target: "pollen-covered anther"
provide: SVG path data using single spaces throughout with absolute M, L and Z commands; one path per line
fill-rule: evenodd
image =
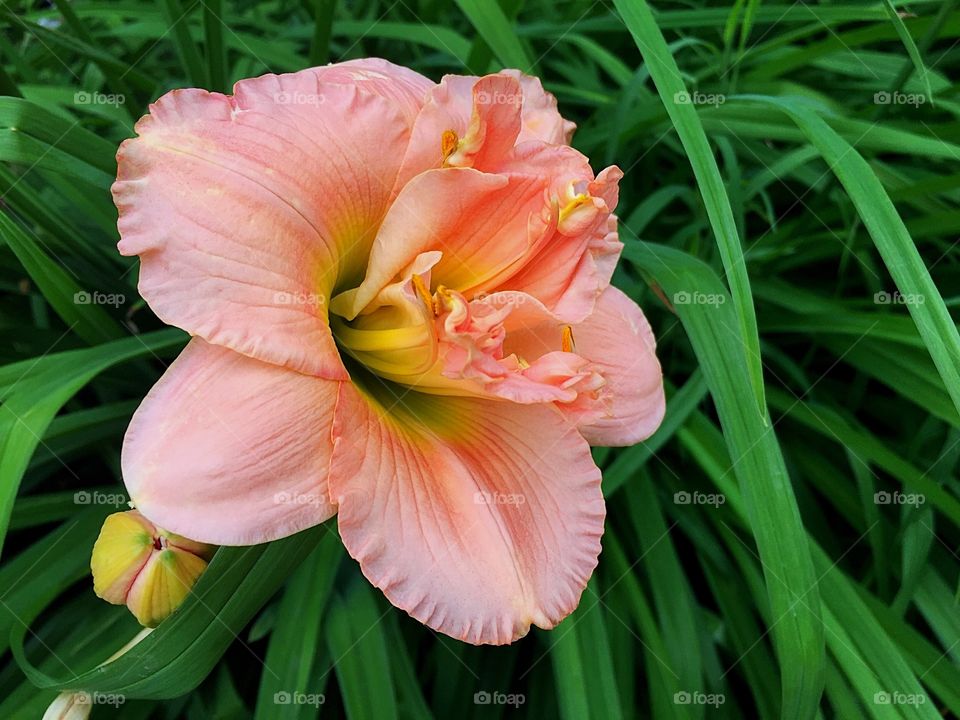
M 434 306 L 438 316 L 445 312 L 450 312 L 458 307 L 462 307 L 465 303 L 465 301 L 460 294 L 452 291 L 444 285 L 439 285 L 434 296 Z
M 572 328 L 569 324 L 562 327 L 561 342 L 561 348 L 563 352 L 574 352 L 576 347 Z
M 428 309 L 436 316 L 440 315 L 440 310 L 436 298 L 431 295 L 429 288 L 423 279 L 421 275 L 415 274 L 411 276 L 411 281 L 418 295 L 423 301 Z
M 585 193 L 572 194 L 571 198 L 559 209 L 557 228 L 563 234 L 576 234 L 592 217 L 596 211 L 592 197 Z
M 446 166 L 449 158 L 458 148 L 460 140 L 457 134 L 454 130 L 448 129 L 443 132 L 441 136 L 441 149 L 444 167 Z

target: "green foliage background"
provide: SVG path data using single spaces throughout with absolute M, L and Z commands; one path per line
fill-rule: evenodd
M 954 76 L 960 66 L 960 19 L 955 0 L 849 3 L 604 0 L 55 0 L 51 3 L 5 0 L 0 49 L 0 538 L 4 538 L 0 583 L 0 718 L 38 718 L 60 688 L 80 688 L 127 699 L 120 707 L 95 706 L 93 718 L 460 718 L 506 716 L 578 718 L 932 718 L 960 715 L 960 615 L 957 598 L 960 540 L 960 337 L 951 313 L 960 302 L 960 104 Z M 186 341 L 182 332 L 163 328 L 136 295 L 136 266 L 116 253 L 116 213 L 109 196 L 116 147 L 151 101 L 172 87 L 197 86 L 226 91 L 236 79 L 362 56 L 382 56 L 431 76 L 517 67 L 540 76 L 579 128 L 574 143 L 600 167 L 615 162 L 625 171 L 619 213 L 626 250 L 614 281 L 645 306 L 657 335 L 670 398 L 665 424 L 650 441 L 630 449 L 597 451 L 610 511 L 600 565 L 576 612 L 553 632 L 535 631 L 509 648 L 475 648 L 438 636 L 389 606 L 345 556 L 332 523 L 269 546 L 222 549 L 184 607 L 132 651 L 107 666 L 96 667 L 138 630 L 128 614 L 93 597 L 88 567 L 90 549 L 120 482 L 118 456 L 124 427 L 139 400 Z M 476 704 L 477 693 L 523 694 L 519 707 Z M 277 704 L 277 693 L 324 694 L 324 704 Z M 82 292 L 121 296 L 115 306 L 82 302 Z

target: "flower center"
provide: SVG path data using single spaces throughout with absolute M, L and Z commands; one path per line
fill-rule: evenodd
M 365 278 L 355 287 L 336 293 L 329 306 L 331 328 L 342 355 L 351 357 L 379 377 L 428 393 L 487 397 L 491 394 L 522 402 L 573 401 L 584 388 L 597 389 L 603 380 L 576 351 L 573 327 L 563 324 L 539 298 L 539 291 L 554 292 L 545 276 L 559 263 L 568 263 L 590 249 L 591 238 L 609 233 L 603 182 L 584 178 L 553 182 L 532 200 L 523 194 L 535 186 L 516 180 L 521 199 L 500 191 L 503 187 L 470 168 L 484 135 L 475 129 L 462 136 L 449 129 L 439 137 L 444 166 L 421 182 L 439 191 L 453 187 L 441 178 L 472 188 L 492 206 L 512 215 L 508 221 L 492 225 L 468 197 L 456 201 L 451 216 L 459 220 L 440 219 L 440 226 L 419 228 L 416 210 L 400 210 L 396 216 L 407 220 L 388 224 L 384 238 L 397 234 L 415 251 L 405 266 L 398 248 L 378 238 L 370 252 Z M 508 287 L 531 288 L 532 295 Z M 531 203 L 540 207 L 540 213 L 530 212 Z
M 439 284 L 431 293 L 430 272 L 412 273 L 386 287 L 368 307 L 351 321 L 333 313 L 330 322 L 339 348 L 367 370 L 384 379 L 430 394 L 488 397 L 492 396 L 524 402 L 572 402 L 580 391 L 596 391 L 603 383 L 602 379 L 576 351 L 572 326 L 559 324 L 542 306 L 539 312 L 544 320 L 538 327 L 530 327 L 525 320 L 510 316 L 538 317 L 522 305 L 536 302 L 532 297 L 518 292 L 500 292 L 468 300 L 462 293 Z

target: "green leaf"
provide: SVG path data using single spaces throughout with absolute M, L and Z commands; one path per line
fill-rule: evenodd
M 332 591 L 337 570 L 344 555 L 342 543 L 336 534 L 330 529 L 322 538 L 316 548 L 291 578 L 280 601 L 277 620 L 272 632 L 261 679 L 255 718 L 270 720 L 293 720 L 315 716 L 323 695 L 326 678 L 322 676 L 318 683 L 316 668 L 321 666 L 320 652 L 322 636 L 321 623 L 326 605 Z
M 374 599 L 373 592 L 365 579 L 356 576 L 348 587 L 331 598 L 326 624 L 326 641 L 349 720 L 395 720 L 397 716 L 397 704 L 383 622 L 386 612 L 381 611 Z M 376 692 L 370 692 L 370 678 L 376 678 Z
M 670 297 L 695 291 L 714 302 L 676 304 L 715 403 L 746 506 L 764 570 L 768 594 L 775 621 L 770 630 L 775 638 L 782 679 L 782 718 L 811 718 L 816 710 L 823 687 L 824 632 L 819 612 L 818 593 L 807 541 L 784 461 L 773 430 L 741 400 L 751 396 L 744 345 L 733 308 L 725 302 L 726 292 L 716 275 L 703 263 L 679 251 L 645 243 L 628 243 L 623 256 L 656 279 Z
M 918 76 L 924 84 L 927 98 L 933 101 L 933 91 L 931 87 L 929 74 L 917 46 L 894 5 L 892 0 L 884 0 L 884 6 L 890 19 L 908 54 Z
M 116 322 L 111 319 L 104 309 L 93 302 L 101 296 L 121 304 L 125 299 L 122 294 L 106 293 L 96 290 L 91 294 L 88 289 L 82 288 L 75 281 L 62 267 L 50 259 L 38 246 L 38 242 L 29 236 L 5 213 L 0 212 L 0 236 L 11 249 L 54 309 L 67 325 L 88 343 L 95 344 L 121 338 L 124 333 Z
M 960 334 L 945 305 L 942 297 L 894 206 L 870 167 L 858 152 L 827 125 L 825 121 L 809 109 L 793 101 L 755 96 L 757 101 L 786 113 L 820 152 L 844 187 L 868 230 L 908 309 L 956 407 L 960 411 Z
M 526 72 L 531 71 L 534 65 L 525 49 L 499 4 L 494 0 L 456 0 L 457 4 L 480 35 L 493 51 L 504 67 L 519 69 Z
M 645 0 L 613 0 L 642 54 L 668 114 L 688 156 L 710 220 L 730 286 L 736 311 L 735 315 L 746 350 L 745 360 L 757 409 L 762 418 L 766 419 L 762 365 L 756 317 L 742 246 L 725 186 L 701 123 L 676 63 L 649 7 Z
M 603 597 L 598 591 L 596 581 L 590 581 L 580 604 L 570 616 L 558 625 L 554 633 L 548 638 L 561 717 L 565 720 L 581 718 L 607 718 L 617 720 L 623 717 L 621 703 L 614 679 L 614 668 L 608 637 L 603 620 L 605 607 Z

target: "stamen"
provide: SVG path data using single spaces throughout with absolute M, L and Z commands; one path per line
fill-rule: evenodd
M 443 285 L 439 285 L 434 297 L 434 309 L 435 315 L 440 316 L 442 308 L 448 310 L 452 308 L 453 302 L 453 296 L 448 288 Z
M 421 275 L 415 274 L 411 276 L 411 280 L 417 293 L 423 301 L 427 307 L 434 315 L 438 315 L 436 304 L 430 292 Z
M 589 196 L 580 192 L 572 198 L 569 202 L 560 209 L 559 214 L 558 222 L 562 222 L 574 212 L 578 208 L 589 200 Z
M 569 324 L 562 327 L 561 347 L 563 352 L 573 352 L 575 349 L 575 343 L 572 328 Z
M 441 146 L 443 162 L 446 164 L 447 159 L 455 152 L 459 144 L 459 137 L 455 131 L 448 129 L 443 132 L 441 138 Z

